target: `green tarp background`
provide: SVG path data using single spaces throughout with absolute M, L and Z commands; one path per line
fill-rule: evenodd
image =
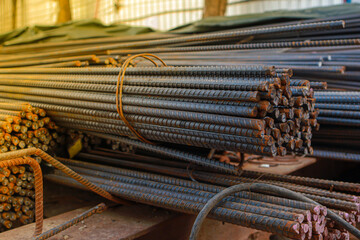
M 185 25 L 175 28 L 170 32 L 179 33 L 197 33 L 221 30 L 235 28 L 256 26 L 257 25 L 270 24 L 275 23 L 308 19 L 332 17 L 343 15 L 360 14 L 360 4 L 343 4 L 326 7 L 322 7 L 291 11 L 280 10 L 267 12 L 258 14 L 249 14 L 227 17 L 212 17 L 204 19 Z
M 103 37 L 126 36 L 154 32 L 154 30 L 148 27 L 137 27 L 120 24 L 105 25 L 101 21 L 94 19 L 89 20 L 71 21 L 66 23 L 55 25 L 37 25 L 30 27 L 26 27 L 2 34 L 0 34 L 0 44 L 7 45 L 11 45 L 40 42 L 59 42 L 69 40 L 96 38 Z
M 137 27 L 120 24 L 105 25 L 98 20 L 93 19 L 89 20 L 71 21 L 63 24 L 55 25 L 37 25 L 30 27 L 25 27 L 6 33 L 0 34 L 0 44 L 9 46 L 12 45 L 40 42 L 57 42 L 70 40 L 119 36 L 128 36 L 152 32 L 155 31 L 148 27 Z M 225 17 L 214 17 L 208 18 L 178 27 L 169 31 L 169 33 L 197 33 L 214 31 L 234 28 L 249 27 L 258 25 L 308 19 L 321 18 L 344 15 L 360 14 L 360 4 L 345 4 L 326 7 L 314 8 L 302 10 L 290 11 L 274 11 L 257 14 L 249 14 L 237 16 Z

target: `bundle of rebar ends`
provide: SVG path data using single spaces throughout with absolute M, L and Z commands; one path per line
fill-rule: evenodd
M 63 143 L 64 138 L 60 138 L 59 133 L 59 127 L 46 115 L 46 111 L 40 108 L 34 107 L 28 104 L 16 104 L 3 102 L 5 103 L 0 103 L 0 122 L 1 126 L 0 131 L 0 152 L 14 151 L 20 149 L 35 147 L 45 151 L 54 152 L 58 144 L 59 143 Z M 40 158 L 36 157 L 37 161 L 41 162 Z
M 8 168 L 0 168 L 0 181 L 2 185 L 0 188 L 0 231 L 24 224 L 30 223 L 34 221 L 35 212 L 35 204 L 34 200 L 35 196 L 34 185 L 34 176 L 32 168 L 27 166 L 13 166 Z
M 333 102 L 327 96 L 340 95 L 344 92 L 323 92 L 327 87 L 357 90 L 358 65 L 344 59 L 358 59 L 360 41 L 356 36 L 360 16 L 356 15 L 231 30 L 212 33 L 177 36 L 170 34 L 154 34 L 121 39 L 109 38 L 82 40 L 59 43 L 44 43 L 4 47 L 0 51 L 0 103 L 13 104 L 30 104 L 34 107 L 43 108 L 57 124 L 89 135 L 131 146 L 146 152 L 146 156 L 129 156 L 133 161 L 127 161 L 118 157 L 121 153 L 104 150 L 100 152 L 81 153 L 78 157 L 83 160 L 118 166 L 118 168 L 61 158 L 58 159 L 109 192 L 123 198 L 188 213 L 198 213 L 209 199 L 226 187 L 241 183 L 261 182 L 281 186 L 303 194 L 319 204 L 311 204 L 290 199 L 273 192 L 241 192 L 227 198 L 211 212 L 210 217 L 220 220 L 270 232 L 294 239 L 349 239 L 349 231 L 355 233 L 349 225 L 333 221 L 326 212 L 332 210 L 353 226 L 359 221 L 359 184 L 240 171 L 236 166 L 208 158 L 203 153 L 213 149 L 272 156 L 313 154 L 312 137 L 320 127 L 318 122 L 334 126 L 335 119 L 327 119 L 329 112 L 324 110 L 328 104 L 333 111 L 338 100 Z M 358 92 L 353 92 L 348 102 L 349 110 L 356 112 L 341 115 L 343 124 L 357 122 Z M 56 171 L 45 178 L 61 183 L 82 188 L 74 181 Z M 77 61 L 87 61 L 91 65 L 56 69 Z M 128 54 L 142 54 L 130 62 Z M 339 76 L 344 80 L 340 85 L 336 80 Z M 334 110 L 329 118 L 338 118 Z M 163 62 L 148 53 L 155 53 Z M 125 69 L 117 66 L 131 66 Z M 154 64 L 163 66 L 148 66 Z

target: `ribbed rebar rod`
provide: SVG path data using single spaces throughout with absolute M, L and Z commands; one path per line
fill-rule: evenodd
M 210 176 L 207 174 L 203 174 L 197 171 L 193 171 L 192 176 L 199 180 L 221 185 L 228 186 L 235 185 L 242 182 L 239 178 L 235 177 L 230 178 L 230 177 L 225 178 L 225 177 L 218 176 L 213 174 Z M 318 196 L 311 194 L 306 193 L 305 195 L 309 197 L 326 205 L 333 206 L 331 207 L 342 209 L 350 209 L 355 211 L 359 211 L 360 203 L 353 203 L 336 199 L 333 199 L 325 197 Z M 157 168 L 152 168 L 152 171 L 156 171 L 156 172 L 169 174 L 176 175 L 182 177 L 187 176 L 186 170 L 183 170 L 166 167 L 161 168 L 163 169 Z M 148 169 L 147 165 L 137 163 L 136 166 L 138 168 Z M 299 190 L 302 192 L 304 192 L 300 189 L 297 188 L 293 190 Z M 94 165 L 93 163 L 89 166 Z M 257 180 L 261 183 L 262 181 Z
M 157 141 L 170 142 L 179 144 L 183 144 L 185 142 L 194 146 L 209 148 L 210 149 L 215 148 L 221 150 L 225 150 L 240 151 L 257 154 L 267 155 L 272 156 L 276 156 L 277 151 L 274 145 L 268 146 L 264 146 L 238 143 L 226 141 L 222 141 L 214 139 L 203 138 L 177 134 L 147 130 L 143 130 L 139 129 L 139 132 L 149 137 L 153 140 Z M 105 128 L 103 123 L 91 122 L 86 122 L 82 121 L 81 123 L 64 123 L 60 124 L 65 127 L 73 128 L 85 131 L 93 131 L 103 133 L 118 135 L 132 136 L 130 131 L 125 127 L 120 131 L 114 128 Z
M 41 234 L 34 239 L 37 240 L 44 240 L 49 238 L 63 231 L 88 218 L 97 213 L 100 213 L 107 209 L 106 204 L 102 203 L 84 212 L 70 220 L 63 223 Z
M 132 54 L 136 54 L 144 52 L 155 53 L 178 52 L 186 52 L 209 51 L 225 51 L 230 50 L 253 49 L 276 48 L 289 48 L 312 47 L 317 47 L 351 45 L 359 45 L 360 43 L 359 39 L 340 39 L 334 40 L 331 39 L 327 40 L 319 40 L 293 41 L 275 42 L 253 43 L 234 44 L 222 45 L 197 46 L 183 47 L 173 47 L 155 48 L 149 49 L 119 50 L 114 50 L 108 51 L 112 54 L 119 54 L 123 55 Z
M 318 117 L 317 118 L 318 122 L 322 124 L 330 124 L 337 125 L 348 126 L 359 127 L 360 125 L 360 119 L 350 119 L 344 118 L 326 117 L 320 116 Z
M 315 107 L 321 109 L 326 109 L 343 110 L 356 111 L 360 111 L 360 104 L 345 104 L 327 103 L 315 103 Z
M 348 194 L 332 191 L 325 190 L 317 188 L 306 186 L 291 183 L 272 180 L 258 180 L 256 181 L 260 183 L 264 183 L 268 182 L 269 184 L 276 185 L 282 187 L 286 187 L 291 190 L 299 192 L 304 193 L 323 196 L 324 197 L 337 199 L 351 202 L 355 202 L 358 203 L 360 199 L 356 196 Z M 252 181 L 252 178 L 247 178 L 239 177 L 239 181 L 244 182 L 248 182 Z
M 19 150 L 8 152 L 7 152 L 0 154 L 0 164 L 6 160 L 16 158 L 20 158 L 25 156 L 36 155 L 40 157 L 45 161 L 49 163 L 56 168 L 63 172 L 67 175 L 93 191 L 103 197 L 115 202 L 120 203 L 126 203 L 126 201 L 123 201 L 113 196 L 106 191 L 96 186 L 90 182 L 85 178 L 84 178 L 67 167 L 63 164 L 40 149 L 34 148 L 29 148 L 25 149 Z
M 126 96 L 126 95 L 122 97 L 122 102 L 127 105 L 135 106 L 152 107 L 180 110 L 185 110 L 189 111 L 211 113 L 233 115 L 233 116 L 256 117 L 257 115 L 257 110 L 255 107 L 239 106 L 225 106 L 214 103 L 212 104 L 189 102 L 185 102 L 171 101 L 171 97 L 169 100 L 148 97 Z M 21 93 L 25 92 L 32 95 L 56 97 L 61 98 L 76 99 L 88 101 L 103 102 L 116 104 L 115 94 L 103 93 L 66 90 L 59 90 L 39 88 L 20 88 L 16 87 L 2 86 L 1 91 L 16 93 Z M 107 108 L 110 110 L 113 108 Z
M 203 221 L 210 212 L 215 206 L 218 201 L 223 199 L 223 198 L 236 192 L 243 191 L 246 189 L 252 189 L 260 191 L 264 190 L 273 192 L 280 195 L 285 196 L 289 198 L 311 203 L 316 204 L 316 202 L 298 193 L 289 190 L 285 188 L 274 186 L 268 184 L 254 183 L 249 184 L 244 184 L 233 186 L 219 193 L 208 202 L 200 212 L 196 220 L 195 221 L 193 229 L 189 239 L 195 240 L 199 230 L 195 227 L 199 227 Z M 328 210 L 329 217 L 340 225 L 347 230 L 352 233 L 357 237 L 360 238 L 360 231 L 344 220 L 339 216 L 330 210 Z
M 167 76 L 156 75 L 152 76 L 144 76 L 140 75 L 132 76 L 126 75 L 124 78 L 124 85 L 139 86 L 166 87 L 202 88 L 207 89 L 210 87 L 217 89 L 240 90 L 248 87 L 252 88 L 256 85 L 262 85 L 278 83 L 280 79 L 276 77 L 271 77 L 267 76 L 261 77 L 248 77 L 238 76 L 234 77 L 228 76 L 223 77 L 215 76 Z M 41 84 L 45 87 L 48 86 L 57 86 L 56 82 L 80 83 L 116 85 L 117 81 L 117 75 L 101 75 L 79 74 L 39 74 L 34 75 L 32 74 L 1 74 L 1 81 L 5 84 L 11 81 L 18 85 L 26 85 L 30 83 Z
M 74 55 L 84 53 L 104 52 L 106 50 L 128 48 L 150 47 L 154 46 L 158 46 L 166 44 L 173 44 L 185 42 L 193 42 L 208 41 L 226 38 L 239 38 L 247 36 L 263 35 L 268 34 L 275 34 L 287 32 L 302 31 L 343 28 L 346 22 L 342 21 L 329 21 L 327 22 L 323 22 L 302 24 L 298 24 L 265 28 L 260 28 L 223 32 L 215 33 L 199 34 L 191 36 L 180 37 L 176 37 L 168 39 L 153 40 L 147 41 L 142 41 L 127 43 L 107 44 L 103 46 L 88 47 L 59 51 L 50 52 L 8 57 L 4 59 L 0 59 L 0 62 L 30 58 L 53 57 L 69 55 Z
M 350 111 L 338 110 L 330 109 L 332 110 L 319 109 L 319 116 L 322 117 L 327 117 L 342 118 L 359 119 L 360 119 L 360 112 L 358 111 Z
M 163 109 L 142 107 L 123 106 L 124 113 L 140 115 L 152 116 L 182 120 L 197 121 L 206 123 L 219 124 L 243 128 L 249 128 L 259 130 L 261 130 L 265 128 L 264 121 L 260 119 L 244 118 L 211 114 L 191 112 L 176 110 Z M 70 99 L 63 99 L 59 98 L 45 97 L 22 94 L 16 94 L 4 93 L 0 96 L 4 98 L 22 100 L 27 101 L 32 104 L 35 102 L 41 102 L 53 104 L 87 108 L 90 109 L 106 110 L 110 110 L 115 112 L 117 106 L 113 105 L 104 103 L 85 101 L 74 101 Z
M 360 162 L 360 154 L 356 153 L 346 152 L 348 151 L 341 152 L 343 151 L 325 150 L 315 148 L 314 151 L 313 156 L 321 158 L 332 159 L 336 159 L 348 161 Z
M 270 136 L 266 136 L 259 138 L 246 137 L 233 135 L 192 130 L 162 126 L 145 124 L 137 124 L 137 123 L 133 125 L 141 132 L 145 135 L 150 134 L 145 130 L 151 131 L 155 131 L 185 135 L 197 137 L 215 139 L 225 141 L 258 145 L 265 146 L 270 146 L 274 144 L 274 139 Z M 91 119 L 91 117 L 87 117 L 82 115 L 75 119 L 66 114 L 64 114 L 64 117 L 59 117 L 58 118 L 56 114 L 51 116 L 55 120 L 60 124 L 84 124 L 84 126 L 94 126 L 108 128 L 119 131 L 119 133 L 128 134 L 127 129 L 124 123 L 120 122 L 112 123 L 104 123 L 106 121 L 99 121 L 103 123 L 100 123 L 95 119 Z
M 19 61 L 0 63 L 0 68 L 9 67 L 18 67 L 29 66 L 45 64 L 53 63 L 57 63 L 71 61 L 88 61 L 86 60 L 92 61 L 96 61 L 97 59 L 95 55 L 84 55 L 82 56 L 75 56 L 71 57 L 55 58 L 45 59 L 35 60 L 31 60 Z
M 335 199 L 333 198 L 323 197 L 319 195 L 310 194 L 303 191 L 301 191 L 304 195 L 320 203 L 321 204 L 337 209 L 346 210 L 360 211 L 360 204 L 355 202 L 350 202 L 342 200 Z M 224 186 L 230 186 L 238 184 L 243 183 L 243 181 L 233 179 L 221 178 L 217 178 L 213 176 L 211 177 L 205 174 L 198 174 L 194 171 L 192 174 L 196 179 L 207 182 L 212 183 L 220 184 Z M 253 182 L 253 180 L 249 180 L 245 182 Z M 265 181 L 261 181 L 257 180 L 257 182 L 267 182 Z
M 259 92 L 255 91 L 238 91 L 216 90 L 189 89 L 171 88 L 140 87 L 134 86 L 124 86 L 123 90 L 125 94 L 148 95 L 158 96 L 177 97 L 195 98 L 204 99 L 213 99 L 226 100 L 245 101 L 256 102 L 260 101 L 260 97 Z M 15 87 L 2 85 L 1 92 L 16 93 L 25 93 L 33 95 L 54 96 L 61 96 L 63 97 L 70 94 L 73 94 L 74 98 L 80 95 L 82 99 L 88 97 L 90 97 L 88 93 L 77 91 L 63 90 L 59 90 L 39 88 L 19 87 Z M 104 91 L 106 88 L 106 92 L 115 93 L 116 86 L 101 85 L 97 84 L 93 84 L 92 86 L 95 86 L 95 89 L 86 88 L 90 84 L 79 84 L 84 86 L 84 88 L 80 90 L 93 91 Z M 112 96 L 104 94 L 94 93 L 93 98 L 96 96 L 100 99 L 103 98 L 108 99 L 112 99 Z M 65 85 L 63 88 L 68 89 Z
M 30 157 L 26 157 L 25 155 L 15 156 L 15 154 L 7 154 L 8 158 L 3 158 L 0 162 L 0 167 L 3 168 L 14 166 L 23 165 L 27 165 L 31 166 L 34 172 L 35 182 L 34 181 L 35 187 L 35 222 L 36 220 L 35 226 L 35 230 L 34 235 L 36 236 L 42 233 L 43 223 L 43 178 L 41 168 L 38 162 L 34 159 Z M 24 157 L 26 158 L 21 158 Z
M 292 237 L 299 234 L 299 229 L 300 227 L 298 223 L 292 221 L 288 221 L 255 214 L 251 214 L 234 210 L 226 209 L 221 207 L 217 207 L 210 216 L 215 218 L 215 219 L 229 222 L 261 230 L 273 232 Z M 203 203 L 199 203 L 168 197 L 161 196 L 150 193 L 144 193 L 136 191 L 113 187 L 103 184 L 98 186 L 100 186 L 105 188 L 114 194 L 133 201 L 145 203 L 161 207 L 193 214 L 198 212 L 204 205 Z M 64 177 L 51 175 L 53 176 L 47 177 L 47 179 L 64 184 L 68 184 L 75 187 L 80 186 L 76 182 Z
M 161 189 L 172 192 L 178 192 L 192 195 L 196 195 L 200 196 L 204 198 L 210 198 L 222 189 L 224 188 L 208 185 L 213 188 L 214 188 L 215 192 L 211 192 L 202 190 L 198 190 L 199 187 L 194 187 L 194 188 L 183 186 L 169 184 L 148 180 L 117 175 L 109 173 L 77 167 L 71 166 L 71 168 L 78 172 L 86 175 L 89 180 L 100 183 L 104 183 L 104 181 L 109 181 L 108 185 L 113 183 L 119 186 L 124 183 L 149 187 L 154 188 Z M 295 215 L 291 214 L 287 216 L 289 219 L 295 217 L 301 219 L 303 218 L 297 214 L 304 216 L 308 219 L 310 215 L 310 211 L 297 209 L 274 204 L 269 204 L 264 202 L 258 201 L 242 198 L 233 197 L 229 197 L 225 199 L 225 200 L 237 203 L 242 206 L 245 206 L 245 209 L 241 210 L 255 213 L 258 211 L 254 208 L 260 207 L 266 209 L 274 209 L 275 213 L 270 213 L 273 217 L 280 216 L 275 212 L 292 212 L 296 213 Z M 246 208 L 249 205 L 249 209 Z M 259 213 L 262 215 L 266 214 Z M 163 177 L 167 179 L 164 175 Z
M 174 127 L 183 127 L 189 129 L 214 132 L 237 135 L 253 137 L 260 137 L 264 136 L 264 131 L 246 128 L 240 128 L 222 125 L 210 124 L 199 122 L 162 118 L 148 116 L 136 115 L 129 114 L 127 117 L 130 121 L 135 122 Z M 88 109 L 84 108 L 70 107 L 50 104 L 34 102 L 30 101 L 22 101 L 10 99 L 0 98 L 0 106 L 5 107 L 1 104 L 11 102 L 11 105 L 5 104 L 11 108 L 13 106 L 19 107 L 24 103 L 31 103 L 33 107 L 38 107 L 53 111 L 58 112 L 72 113 L 105 118 L 116 119 L 121 120 L 117 113 L 105 111 Z
M 227 78 L 191 77 L 157 77 L 151 78 L 144 76 L 128 76 L 124 78 L 124 86 L 137 86 L 179 88 L 206 89 L 223 90 L 252 91 L 267 91 L 269 84 L 276 81 L 273 77 L 267 78 L 257 78 L 253 77 L 241 78 Z M 41 75 L 37 76 L 19 74 L 14 78 L 8 78 L 5 74 L 0 81 L 1 85 L 20 86 L 53 88 L 87 90 L 95 90 L 111 92 L 115 92 L 116 79 L 115 76 L 93 75 L 80 76 L 76 75 L 68 75 L 62 79 L 66 80 L 68 81 L 59 81 L 61 74 L 59 77 L 51 75 L 44 80 L 41 79 Z M 23 79 L 33 78 L 33 80 L 23 80 Z
M 194 202 L 198 202 L 205 203 L 209 200 L 209 197 L 204 197 L 195 195 L 191 192 L 186 193 L 186 189 L 179 189 L 182 191 L 176 191 L 174 187 L 167 189 L 160 187 L 162 186 L 156 185 L 154 187 L 146 186 L 142 186 L 120 182 L 116 182 L 94 177 L 88 177 L 90 181 L 94 182 L 96 184 L 103 184 L 114 187 L 121 188 L 147 193 L 152 193 L 158 195 L 177 198 Z M 281 219 L 295 221 L 301 223 L 304 221 L 304 216 L 300 214 L 294 213 L 289 213 L 266 208 L 258 206 L 254 207 L 254 206 L 226 201 L 225 201 L 219 206 L 226 208 L 245 212 L 257 214 L 265 216 L 273 217 Z
M 325 179 L 313 178 L 297 176 L 289 175 L 284 175 L 260 172 L 244 170 L 242 173 L 242 176 L 247 177 L 256 178 L 261 177 L 261 179 L 277 180 L 282 181 L 290 182 L 303 185 L 318 187 L 330 190 L 336 190 L 340 191 L 353 192 L 357 193 L 360 192 L 360 184 L 356 183 L 350 183 L 346 182 L 329 180 Z
M 275 76 L 274 67 L 265 66 L 259 65 L 246 65 L 242 66 L 212 66 L 202 67 L 198 66 L 192 67 L 141 67 L 131 68 L 127 69 L 126 74 L 129 75 L 144 75 L 185 76 L 195 76 L 199 75 L 204 76 L 269 76 Z M 99 75 L 104 74 L 116 75 L 120 72 L 121 68 L 115 68 L 36 68 L 36 73 L 57 74 L 95 74 Z M 20 68 L 12 69 L 2 68 L 0 70 L 0 74 L 18 73 L 27 74 L 32 74 L 34 73 L 33 69 L 29 68 Z
M 117 180 L 118 179 L 125 180 L 120 176 L 125 176 L 130 177 L 134 179 L 138 178 L 141 179 L 150 180 L 173 185 L 187 187 L 203 191 L 211 192 L 216 193 L 224 189 L 224 187 L 191 181 L 178 178 L 165 176 L 157 174 L 145 172 L 141 172 L 134 170 L 112 167 L 103 165 L 61 158 L 60 160 L 65 164 L 70 165 L 71 167 L 84 174 L 97 176 L 105 178 Z M 305 203 L 278 197 L 272 196 L 251 192 L 242 192 L 235 195 L 237 197 L 278 205 L 307 210 L 310 210 L 315 213 L 319 215 L 319 208 L 315 205 Z M 189 177 L 189 173 L 185 173 L 185 175 L 178 175 L 181 177 Z M 115 174 L 119 176 L 114 177 Z M 174 175 L 173 172 L 170 174 Z
M 291 190 L 303 193 L 308 194 L 323 196 L 327 198 L 332 198 L 338 200 L 342 200 L 357 203 L 359 202 L 359 198 L 356 196 L 348 194 L 330 191 L 325 190 L 306 186 L 298 185 L 290 183 L 283 182 L 271 180 L 261 180 L 261 178 L 255 181 L 261 183 L 266 183 L 266 182 L 282 187 L 286 186 L 290 190 Z M 218 179 L 227 185 L 234 185 L 246 182 L 252 182 L 253 178 L 240 177 L 221 175 L 223 174 L 217 174 L 215 177 L 213 173 L 213 179 Z M 192 174 L 194 178 L 206 179 L 207 177 L 206 172 L 194 171 L 193 170 Z
M 224 163 L 217 161 L 211 160 L 207 158 L 189 153 L 180 151 L 173 149 L 160 146 L 153 145 L 130 139 L 107 134 L 98 133 L 89 131 L 84 131 L 91 135 L 106 139 L 117 141 L 122 143 L 131 145 L 138 148 L 161 155 L 161 156 L 165 156 L 181 160 L 208 167 L 217 169 L 224 172 L 237 175 L 238 173 L 237 168 L 232 165 Z
M 360 102 L 360 95 L 354 96 L 356 95 L 338 95 L 332 96 L 331 94 L 325 95 L 317 95 L 317 92 L 315 92 L 315 96 L 317 103 L 333 103 L 342 104 L 346 103 L 359 104 Z

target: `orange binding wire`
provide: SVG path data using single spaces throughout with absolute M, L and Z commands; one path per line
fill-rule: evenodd
M 122 98 L 123 88 L 123 84 L 126 70 L 132 60 L 136 58 L 141 57 L 150 61 L 157 67 L 158 67 L 158 65 L 151 57 L 155 58 L 161 62 L 163 66 L 167 66 L 165 62 L 160 58 L 158 56 L 151 54 L 146 53 L 142 54 L 139 54 L 129 57 L 123 64 L 120 71 L 117 79 L 116 94 L 116 105 L 117 111 L 120 116 L 120 117 L 125 124 L 136 137 L 143 142 L 151 144 L 155 144 L 153 143 L 142 136 L 135 130 L 127 120 L 124 115 L 123 110 Z

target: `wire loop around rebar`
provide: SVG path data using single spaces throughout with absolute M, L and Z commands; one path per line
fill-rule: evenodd
M 139 54 L 129 57 L 123 64 L 120 71 L 117 79 L 116 92 L 116 105 L 117 111 L 120 116 L 120 117 L 125 124 L 134 135 L 141 141 L 146 143 L 153 144 L 153 143 L 142 136 L 137 132 L 127 120 L 123 112 L 122 96 L 123 90 L 123 84 L 126 71 L 126 70 L 131 62 L 133 60 L 136 58 L 141 57 L 150 61 L 158 68 L 158 64 L 152 59 L 150 58 L 152 57 L 156 59 L 161 62 L 163 66 L 167 66 L 165 62 L 160 58 L 155 55 L 151 54 L 143 53 L 145 54 Z

